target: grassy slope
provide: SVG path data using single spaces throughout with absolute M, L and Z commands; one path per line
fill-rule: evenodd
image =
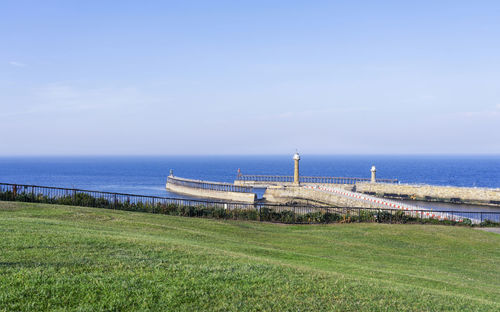
M 238 221 L 222 221 L 74 207 L 0 202 L 0 310 L 35 310 L 64 308 L 87 310 L 240 310 L 437 310 L 500 310 L 500 235 L 467 228 L 421 225 L 356 224 L 317 226 L 291 226 Z

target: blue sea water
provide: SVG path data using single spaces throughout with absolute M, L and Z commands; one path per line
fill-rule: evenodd
M 290 154 L 281 156 L 176 156 L 130 157 L 0 157 L 0 182 L 78 188 L 92 190 L 163 196 L 179 196 L 166 192 L 165 183 L 171 168 L 176 176 L 215 181 L 233 182 L 239 167 L 243 174 L 293 175 L 293 162 Z M 422 183 L 426 184 L 500 188 L 500 156 L 343 156 L 321 156 L 303 154 L 300 163 L 301 175 L 317 176 L 370 177 L 370 167 L 376 165 L 378 178 L 396 178 L 403 183 Z

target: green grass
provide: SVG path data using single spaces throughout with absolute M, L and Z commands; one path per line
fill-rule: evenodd
M 423 225 L 353 224 L 319 225 L 279 225 L 254 222 L 202 219 L 77 207 L 7 202 L 0 202 L 0 311 L 81 310 L 124 310 L 193 311 L 197 310 L 248 311 L 394 310 L 415 310 L 500 311 L 500 235 L 463 227 Z

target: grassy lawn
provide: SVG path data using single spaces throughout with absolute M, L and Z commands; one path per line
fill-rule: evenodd
M 464 227 L 425 225 L 351 224 L 321 225 L 281 225 L 252 222 L 190 218 L 76 207 L 22 203 L 0 202 L 0 311 L 79 310 L 123 310 L 194 311 L 198 310 L 251 311 L 394 310 L 413 310 L 500 311 L 500 235 Z

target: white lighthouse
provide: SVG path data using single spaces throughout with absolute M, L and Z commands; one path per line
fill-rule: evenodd
M 376 183 L 376 167 L 373 165 L 371 168 L 371 183 Z

